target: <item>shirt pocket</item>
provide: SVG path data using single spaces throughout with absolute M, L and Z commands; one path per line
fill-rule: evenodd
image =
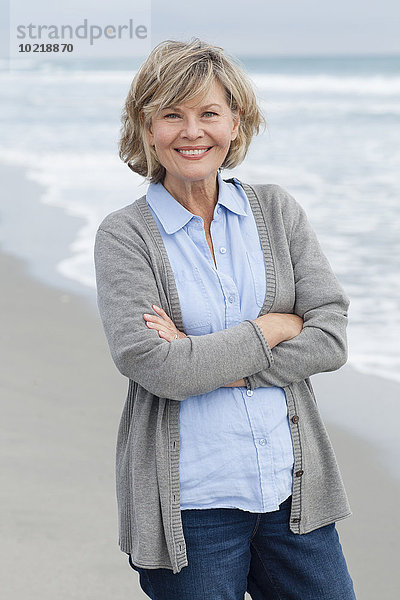
M 201 277 L 199 269 L 196 266 L 192 265 L 191 269 L 179 270 L 174 273 L 181 307 L 182 317 L 184 327 L 186 335 L 199 335 L 211 333 L 212 325 L 211 309 L 208 295 L 206 287 Z
M 262 307 L 264 303 L 266 292 L 266 277 L 263 253 L 260 258 L 260 252 L 256 251 L 252 251 L 246 250 L 247 258 L 249 265 L 253 282 L 256 302 L 259 307 Z

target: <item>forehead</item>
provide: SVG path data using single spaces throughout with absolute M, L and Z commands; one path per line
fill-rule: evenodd
M 198 93 L 193 96 L 188 89 L 186 96 L 180 94 L 171 98 L 170 101 L 162 105 L 159 110 L 163 110 L 165 108 L 208 108 L 215 105 L 220 108 L 226 108 L 228 105 L 226 100 L 225 89 L 219 81 L 214 80 L 204 92 Z

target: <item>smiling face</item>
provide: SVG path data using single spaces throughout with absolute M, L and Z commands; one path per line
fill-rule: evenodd
M 238 131 L 238 121 L 234 120 L 232 112 L 226 101 L 224 87 L 215 79 L 206 96 L 201 99 L 197 97 L 180 105 L 163 109 L 160 114 L 153 116 L 147 132 L 149 143 L 154 146 L 159 160 L 166 170 L 164 185 L 174 181 L 198 181 L 216 177 L 217 170 L 223 162 L 228 152 L 232 140 L 236 138 Z

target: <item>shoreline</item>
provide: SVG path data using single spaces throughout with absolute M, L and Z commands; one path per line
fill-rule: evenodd
M 18 166 L 0 162 L 0 177 L 6 184 L 8 191 L 7 201 L 2 204 L 0 211 L 0 250 L 23 261 L 28 275 L 47 286 L 62 291 L 67 294 L 72 293 L 84 298 L 96 313 L 95 291 L 75 279 L 69 278 L 61 274 L 57 267 L 59 263 L 72 256 L 70 248 L 76 239 L 77 231 L 87 225 L 86 219 L 68 213 L 61 207 L 42 202 L 41 198 L 46 195 L 46 187 L 28 178 L 25 169 Z
M 116 597 L 146 598 L 117 544 L 117 516 L 114 485 L 114 458 L 117 429 L 127 389 L 127 380 L 117 370 L 112 362 L 100 320 L 82 298 L 48 287 L 29 276 L 22 261 L 0 251 L 0 267 L 5 290 L 0 299 L 2 312 L 7 315 L 1 334 L 4 350 L 1 365 L 1 384 L 3 403 L 3 426 L 6 442 L 3 457 L 2 495 L 6 517 L 2 524 L 3 548 L 2 562 L 8 575 L 3 584 L 7 598 L 24 596 L 28 587 L 32 600 L 96 597 L 100 600 Z M 400 492 L 399 485 L 381 465 L 374 445 L 325 420 L 338 459 L 354 515 L 338 523 L 338 530 L 359 598 L 365 600 L 390 600 L 396 596 L 398 585 L 396 574 L 399 545 L 396 518 Z M 323 414 L 328 403 L 333 404 L 345 386 L 349 394 L 364 376 L 342 368 L 339 372 L 323 374 L 325 390 L 315 391 Z M 366 381 L 365 394 L 361 400 L 366 406 L 380 390 L 380 380 L 372 377 Z M 314 388 L 321 388 L 322 380 Z

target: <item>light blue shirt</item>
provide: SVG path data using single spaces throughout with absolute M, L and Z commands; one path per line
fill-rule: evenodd
M 179 469 L 181 498 L 180 503 L 181 509 L 205 508 L 237 508 L 252 512 L 267 512 L 277 510 L 279 506 L 292 492 L 293 451 L 284 390 L 279 387 L 261 387 L 249 392 L 245 387 L 222 387 L 209 393 L 190 397 L 181 402 L 179 415 L 180 449 Z M 247 197 L 238 181 L 227 183 L 218 172 L 219 193 L 211 225 L 211 234 L 217 268 L 214 263 L 205 235 L 203 219 L 191 213 L 169 194 L 161 183 L 149 185 L 146 199 L 163 239 L 176 282 L 186 335 L 202 335 L 228 328 L 245 320 L 257 318 L 264 301 L 267 283 L 262 249 L 255 220 Z

